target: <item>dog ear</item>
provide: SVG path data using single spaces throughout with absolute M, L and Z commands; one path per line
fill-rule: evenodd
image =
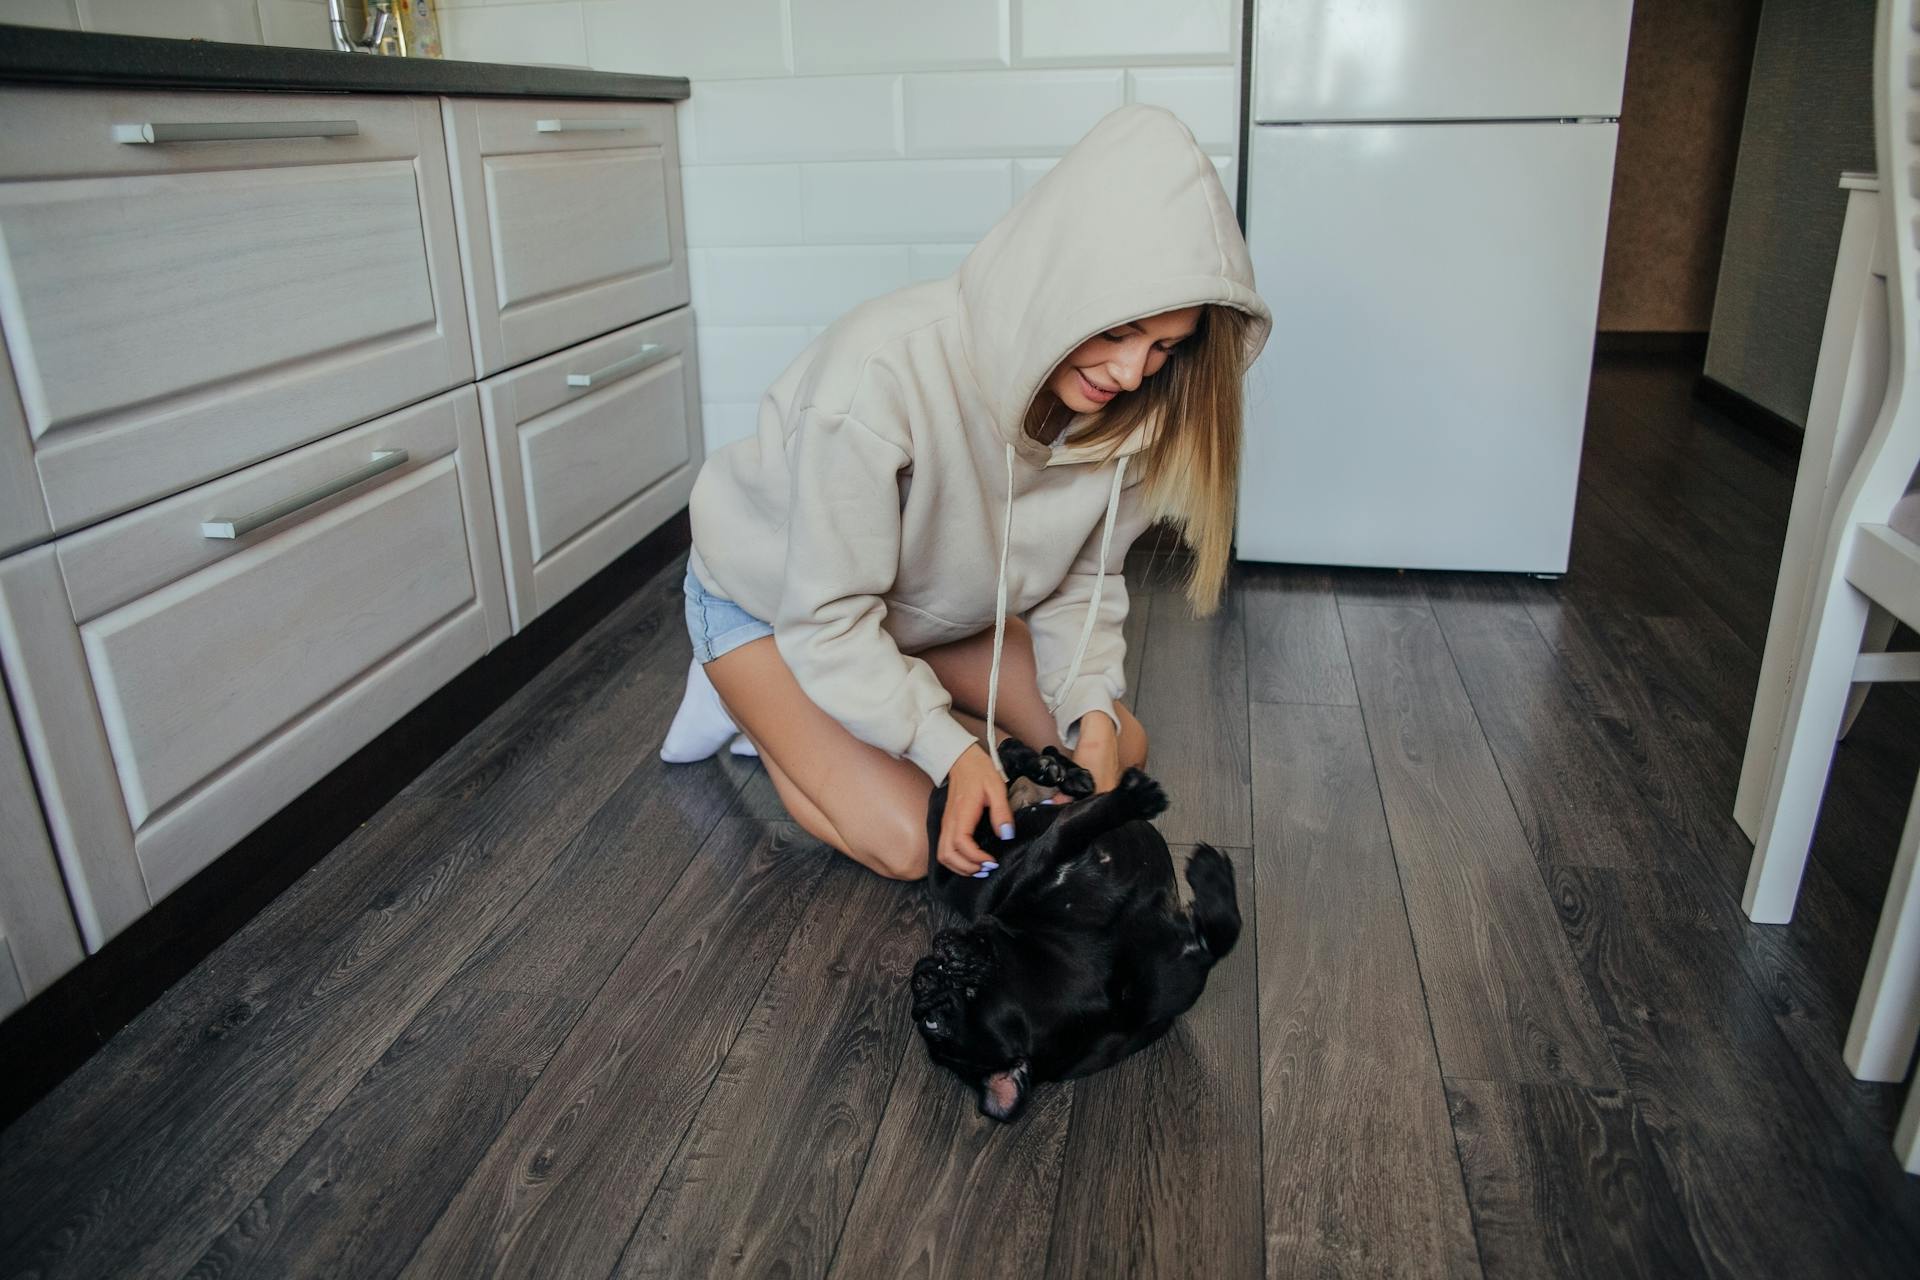
M 923 1032 L 937 1036 L 949 1036 L 956 1033 L 966 1002 L 974 998 L 991 971 L 993 958 L 991 947 L 978 926 L 967 930 L 947 929 L 935 933 L 932 952 L 917 962 L 912 975 L 913 1018 Z
M 1024 1110 L 1028 1100 L 1030 1081 L 1030 1065 L 1023 1058 L 1006 1069 L 992 1073 L 980 1084 L 980 1112 L 999 1122 L 1009 1122 L 1017 1118 Z

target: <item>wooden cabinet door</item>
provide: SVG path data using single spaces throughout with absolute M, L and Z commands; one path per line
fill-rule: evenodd
M 444 108 L 477 370 L 482 377 L 688 303 L 689 297 L 674 114 L 671 105 L 628 102 L 446 100 Z
M 53 528 L 70 530 L 184 489 L 473 379 L 438 100 L 367 96 L 0 87 L 0 315 Z
M 517 631 L 686 505 L 702 454 L 692 313 L 684 308 L 489 379 L 480 386 L 514 624 Z
M 63 861 L 79 876 L 74 895 L 86 939 L 96 947 L 505 637 L 508 625 L 476 393 L 468 386 L 0 563 L 0 636 L 38 770 L 53 779 L 47 803 Z M 307 496 L 313 501 L 234 540 L 204 537 L 203 527 Z M 335 492 L 340 481 L 374 467 L 383 469 Z

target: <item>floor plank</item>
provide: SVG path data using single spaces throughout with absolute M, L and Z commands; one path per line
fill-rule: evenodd
M 1244 569 L 1241 579 L 1250 699 L 1256 702 L 1286 702 L 1357 706 L 1357 698 L 1338 611 L 1331 571 L 1277 566 L 1260 566 Z
M 1475 1244 L 1397 871 L 1359 710 L 1348 707 L 1255 705 L 1253 712 L 1258 971 L 1267 1271 L 1269 1279 L 1332 1275 L 1477 1276 Z
M 292 1274 L 305 1268 L 361 1277 L 393 1274 L 407 1259 L 679 876 L 733 798 L 725 781 L 708 770 L 638 770 L 630 776 L 341 1105 L 215 1243 L 196 1269 L 209 1276 Z
M 446 775 L 432 770 L 357 834 L 351 851 L 321 863 L 10 1131 L 0 1150 L 0 1201 L 8 1205 L 0 1256 L 31 1259 L 41 1274 L 91 1276 L 183 1269 L 241 1213 L 555 857 L 663 730 L 655 653 L 661 632 L 654 595 L 643 594 L 596 629 L 583 653 L 495 713 L 522 726 L 503 762 L 491 751 L 462 759 L 465 770 L 493 780 L 463 805 L 435 799 L 430 785 Z M 594 718 L 576 714 L 587 697 L 603 699 L 612 713 Z
M 948 1072 L 931 1064 L 917 1036 L 903 1050 L 892 1093 L 829 1274 L 835 1280 L 865 1280 L 869 1277 L 912 1277 L 916 1280 L 1017 1280 L 1044 1272 L 1075 1086 L 1070 1083 L 1040 1089 L 1017 1125 L 1000 1124 L 980 1115 L 968 1090 Z
M 1613 1086 L 1621 1082 L 1587 993 L 1574 967 L 1529 847 L 1432 612 L 1424 605 L 1341 607 L 1361 702 L 1404 889 L 1443 1074 L 1468 1078 Z
M 1488 1280 L 1533 1280 L 1544 1277 L 1669 1277 L 1699 1274 L 1702 1266 L 1692 1246 L 1685 1217 L 1630 1096 L 1620 1092 L 1554 1085 L 1521 1085 L 1459 1079 L 1448 1083 L 1452 1117 Z
M 1162 1039 L 1106 1071 L 1076 1082 L 1046 1272 L 1051 1277 L 1113 1276 L 1252 1277 L 1261 1275 L 1261 1173 L 1255 945 L 1256 889 L 1252 858 L 1244 851 L 1231 849 L 1245 931 L 1235 951 L 1213 969 L 1201 999 Z
M 1638 865 L 1671 834 L 1640 801 L 1632 782 L 1616 766 L 1607 738 L 1631 737 L 1634 728 L 1580 704 L 1579 691 L 1564 680 L 1561 664 L 1541 635 L 1525 605 L 1500 582 L 1458 581 L 1429 587 L 1430 604 L 1534 853 L 1542 862 L 1587 865 Z
M 405 1270 L 408 1275 L 475 1275 L 536 1271 L 559 1275 L 608 1275 L 720 1066 L 827 863 L 815 846 L 803 845 L 785 828 L 730 817 L 716 829 L 618 966 L 532 1090 L 472 1171 Z
M 1151 770 L 1168 791 L 1171 807 L 1158 823 L 1170 842 L 1246 847 L 1251 841 L 1251 807 L 1245 643 L 1237 591 L 1230 593 L 1214 616 L 1195 619 L 1179 596 L 1160 595 L 1154 603 L 1143 662 L 1136 712 L 1149 730 Z
M 1843 1169 L 1852 1162 L 1846 1135 L 1795 1061 L 1764 1006 L 1744 980 L 1735 946 L 1718 925 L 1714 909 L 1701 907 L 1679 880 L 1650 867 L 1632 871 L 1558 867 L 1551 872 L 1557 904 L 1633 1095 L 1701 1234 L 1697 1244 L 1712 1266 L 1738 1272 L 1765 1257 L 1792 1274 L 1823 1274 L 1830 1265 L 1835 1223 L 1845 1223 L 1885 1248 L 1865 1250 L 1882 1256 L 1907 1244 L 1898 1226 L 1859 1179 L 1823 1181 L 1811 1194 L 1792 1170 Z
M 879 879 L 845 858 L 835 858 L 665 1174 L 619 1262 L 616 1276 L 821 1275 L 832 1256 L 913 1026 L 901 1015 L 902 991 L 926 943 L 925 905 L 919 889 Z
M 186 1274 L 194 1280 L 223 1280 L 227 1277 L 310 1275 L 369 1277 L 394 1275 L 404 1264 L 461 1179 L 524 1096 L 585 1004 L 583 1000 L 470 990 L 445 993 L 413 1021 L 321 1127 Z

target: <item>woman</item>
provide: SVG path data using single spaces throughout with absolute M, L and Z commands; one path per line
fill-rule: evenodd
M 692 495 L 693 549 L 686 586 L 695 657 L 686 698 L 661 754 L 669 760 L 703 759 L 741 731 L 759 753 L 789 814 L 811 834 L 886 876 L 915 879 L 927 872 L 926 802 L 935 784 L 952 786 L 934 856 L 956 873 L 987 876 L 998 866 L 972 835 L 983 812 L 1010 836 L 1011 814 L 988 723 L 1035 746 L 1062 745 L 1107 789 L 1147 755 L 1146 731 L 1120 702 L 1127 595 L 1118 574 L 1130 543 L 1157 516 L 1178 525 L 1195 554 L 1187 599 L 1202 613 L 1218 603 L 1229 556 L 1239 448 L 1241 378 L 1269 329 L 1243 240 L 1213 166 L 1173 115 L 1138 105 L 1109 114 L 987 234 L 952 277 L 907 288 L 860 306 L 828 329 L 775 383 L 761 404 L 757 434 L 709 457 Z

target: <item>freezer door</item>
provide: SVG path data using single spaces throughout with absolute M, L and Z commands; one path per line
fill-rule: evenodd
M 1498 124 L 1255 128 L 1249 151 L 1248 236 L 1260 292 L 1276 316 L 1272 335 L 1251 374 L 1238 536 L 1241 558 L 1311 564 L 1561 572 L 1566 566 L 1597 310 L 1616 125 Z
M 1309 121 L 1613 117 L 1619 115 L 1632 0 L 1303 0 L 1256 0 L 1253 115 L 1255 123 Z

